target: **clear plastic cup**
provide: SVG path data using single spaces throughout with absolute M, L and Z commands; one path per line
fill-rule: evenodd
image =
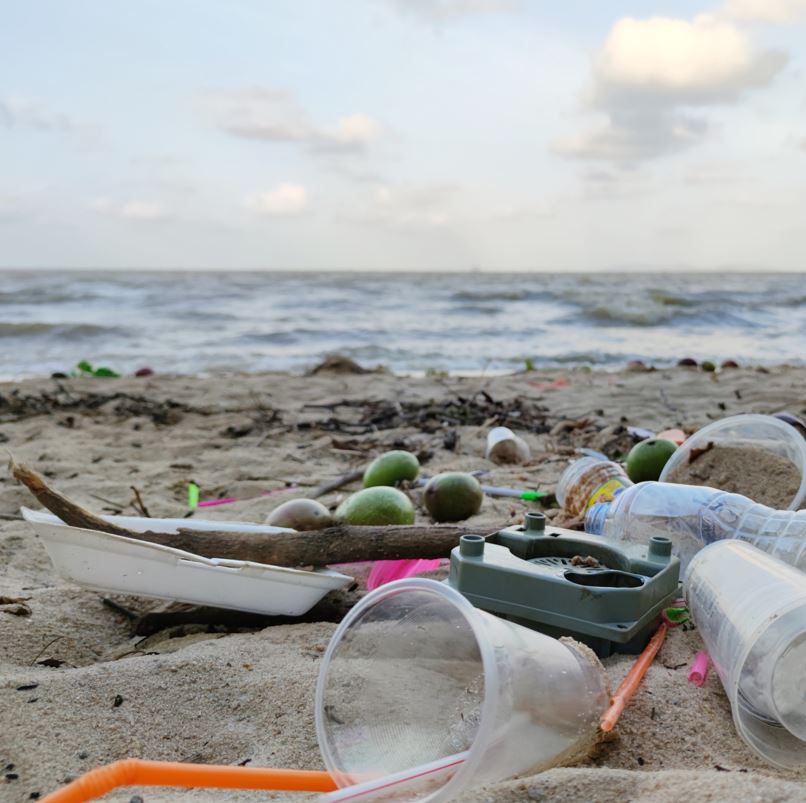
M 695 554 L 684 577 L 684 591 L 691 613 L 730 701 L 736 730 L 752 750 L 771 763 L 787 769 L 806 767 L 806 574 L 775 559 L 747 543 L 731 539 L 713 543 Z
M 590 650 L 569 640 L 559 641 L 474 608 L 461 594 L 444 584 L 425 579 L 406 579 L 385 585 L 365 597 L 340 624 L 324 656 L 316 691 L 316 730 L 325 765 L 340 787 L 364 783 L 373 788 L 404 788 L 407 800 L 442 801 L 457 797 L 465 788 L 513 777 L 585 754 L 596 737 L 599 718 L 608 702 L 604 670 Z
M 692 449 L 704 449 L 709 442 L 720 445 L 737 447 L 743 446 L 766 450 L 791 461 L 800 472 L 801 482 L 798 490 L 786 509 L 798 510 L 806 494 L 806 441 L 794 427 L 772 416 L 755 414 L 743 414 L 725 418 L 714 422 L 702 428 L 689 438 L 675 451 L 667 462 L 659 478 L 660 482 L 669 482 L 668 478 L 674 469 L 687 461 Z

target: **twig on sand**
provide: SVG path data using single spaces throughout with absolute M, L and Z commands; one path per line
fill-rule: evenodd
M 103 605 L 131 620 L 136 620 L 141 617 L 139 614 L 132 610 L 109 598 L 105 597 L 101 599 Z
M 356 469 L 329 482 L 323 484 L 314 489 L 310 496 L 314 499 L 318 498 L 330 492 L 338 489 L 350 483 L 358 480 L 362 478 L 364 474 L 364 469 Z
M 133 505 L 140 515 L 147 518 L 151 518 L 150 514 L 141 497 L 141 494 L 136 486 L 132 485 L 131 488 L 134 494 L 135 498 Z

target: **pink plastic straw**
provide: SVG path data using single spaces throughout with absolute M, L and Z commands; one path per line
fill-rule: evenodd
M 411 559 L 407 560 L 393 560 L 375 561 L 367 580 L 367 586 L 370 591 L 382 585 L 398 579 L 402 579 L 425 572 L 433 571 L 439 568 L 441 564 L 441 559 Z
M 196 507 L 211 507 L 229 504 L 241 501 L 247 501 L 234 497 L 229 497 L 227 498 L 214 499 L 199 501 Z M 295 486 L 291 487 L 283 488 L 262 492 L 258 496 L 271 496 L 291 492 L 299 489 Z
M 708 654 L 704 651 L 699 651 L 696 655 L 689 671 L 688 680 L 698 687 L 702 687 L 706 680 L 709 668 L 709 659 Z

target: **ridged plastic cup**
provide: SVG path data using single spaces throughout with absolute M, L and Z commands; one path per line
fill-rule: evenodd
M 750 748 L 772 764 L 788 769 L 806 767 L 806 574 L 775 559 L 747 543 L 731 539 L 713 543 L 695 554 L 684 577 L 684 591 L 691 613 L 730 701 L 736 730 Z
M 407 786 L 406 800 L 443 801 L 458 797 L 463 789 L 520 775 L 584 754 L 595 738 L 599 719 L 608 702 L 604 671 L 595 656 L 582 645 L 557 640 L 476 609 L 461 594 L 444 584 L 422 578 L 392 582 L 367 595 L 346 617 L 333 636 L 323 660 L 316 691 L 316 731 L 325 765 L 341 788 L 367 782 L 372 787 Z
M 719 445 L 736 447 L 743 446 L 767 451 L 791 461 L 800 472 L 801 482 L 795 495 L 787 506 L 787 510 L 798 510 L 806 495 L 806 441 L 796 428 L 772 416 L 756 414 L 742 414 L 721 419 L 702 428 L 689 438 L 675 451 L 667 462 L 659 478 L 660 482 L 668 482 L 670 474 L 680 465 L 688 461 L 692 449 L 706 449 L 709 442 Z

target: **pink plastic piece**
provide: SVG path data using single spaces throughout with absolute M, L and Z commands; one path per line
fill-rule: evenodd
M 200 501 L 196 507 L 211 507 L 229 504 L 241 501 L 247 501 L 234 497 L 230 497 L 226 498 L 214 499 Z M 298 490 L 297 486 L 293 486 L 269 491 L 260 492 L 259 496 L 273 496 Z
M 441 559 L 414 559 L 412 560 L 401 560 L 379 561 L 375 562 L 367 580 L 367 588 L 371 590 L 390 582 L 426 572 L 434 571 L 440 567 Z
M 555 390 L 570 385 L 570 380 L 564 376 L 552 381 L 527 381 L 528 385 L 539 390 Z
M 702 687 L 706 680 L 709 669 L 709 658 L 707 653 L 703 651 L 699 651 L 696 655 L 689 671 L 688 680 L 698 687 Z

